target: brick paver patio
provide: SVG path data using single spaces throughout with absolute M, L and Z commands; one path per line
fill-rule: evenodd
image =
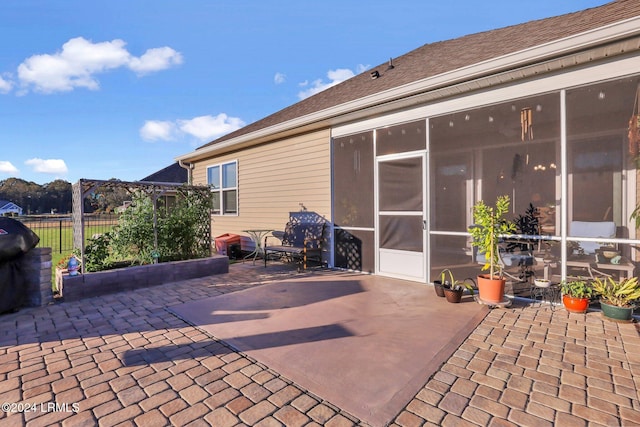
M 0 426 L 92 426 L 133 425 L 137 426 L 190 425 L 234 426 L 239 425 L 278 426 L 326 425 L 335 427 L 361 425 L 360 421 L 319 396 L 315 396 L 268 368 L 220 343 L 168 312 L 166 308 L 180 303 L 244 289 L 295 275 L 294 271 L 274 265 L 267 270 L 249 263 L 232 265 L 230 273 L 70 303 L 61 303 L 41 308 L 31 308 L 0 316 L 0 400 L 9 404 L 1 407 Z M 396 426 L 449 425 L 537 426 L 640 425 L 640 338 L 637 324 L 618 324 L 603 320 L 600 313 L 568 314 L 564 309 L 514 304 L 510 309 L 494 309 L 431 379 L 425 378 L 425 385 L 392 423 Z M 328 274 L 332 272 L 313 271 L 305 274 Z

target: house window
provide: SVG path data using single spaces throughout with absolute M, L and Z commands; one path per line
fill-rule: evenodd
M 212 212 L 216 215 L 236 215 L 238 212 L 238 199 L 237 176 L 237 161 L 235 161 L 207 167 L 207 183 L 212 187 L 213 201 Z

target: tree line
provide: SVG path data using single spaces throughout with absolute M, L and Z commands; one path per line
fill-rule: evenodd
M 64 180 L 58 179 L 43 185 L 17 178 L 8 178 L 0 182 L 0 200 L 6 200 L 14 203 L 22 208 L 24 215 L 49 214 L 67 214 L 72 212 L 72 184 Z M 125 189 L 117 188 L 98 188 L 84 198 L 85 212 L 112 212 L 126 201 L 131 200 L 131 195 Z

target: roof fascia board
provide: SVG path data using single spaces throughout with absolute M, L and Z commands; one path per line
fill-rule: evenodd
M 451 90 L 460 96 L 449 97 L 439 102 L 433 103 L 422 95 L 417 95 L 416 99 L 408 99 L 394 102 L 395 108 L 391 111 L 379 111 L 374 107 L 368 111 L 368 115 L 356 116 L 359 112 L 348 115 L 347 120 L 332 127 L 331 132 L 332 137 L 341 137 L 382 127 L 396 124 L 460 111 L 464 111 L 492 104 L 496 104 L 511 100 L 583 85 L 597 81 L 608 80 L 637 74 L 640 69 L 640 55 L 629 56 L 625 58 L 601 62 L 596 65 L 582 67 L 567 73 L 559 71 L 551 75 L 539 75 L 533 78 L 525 80 L 514 85 L 503 85 L 497 88 L 487 87 L 474 91 L 470 90 L 462 93 L 457 89 Z M 491 97 L 486 96 L 490 90 Z
M 635 35 L 640 34 L 640 16 L 628 19 L 581 33 L 464 67 L 354 100 L 268 127 L 176 157 L 177 161 L 193 161 L 205 158 L 217 153 L 227 151 L 240 145 L 251 144 L 255 142 L 264 142 L 294 133 L 293 130 L 304 127 L 309 128 L 313 123 L 325 121 L 338 116 L 395 100 L 489 75 L 564 56 L 595 46 L 609 43 Z

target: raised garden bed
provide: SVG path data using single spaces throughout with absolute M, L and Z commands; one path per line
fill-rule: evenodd
M 183 280 L 197 278 L 211 275 L 229 273 L 229 260 L 227 256 L 215 255 L 211 257 L 191 260 L 167 262 L 163 263 L 136 266 L 70 276 L 67 274 L 61 273 L 62 289 L 62 296 L 65 301 L 76 300 L 118 292 L 131 290 Z

